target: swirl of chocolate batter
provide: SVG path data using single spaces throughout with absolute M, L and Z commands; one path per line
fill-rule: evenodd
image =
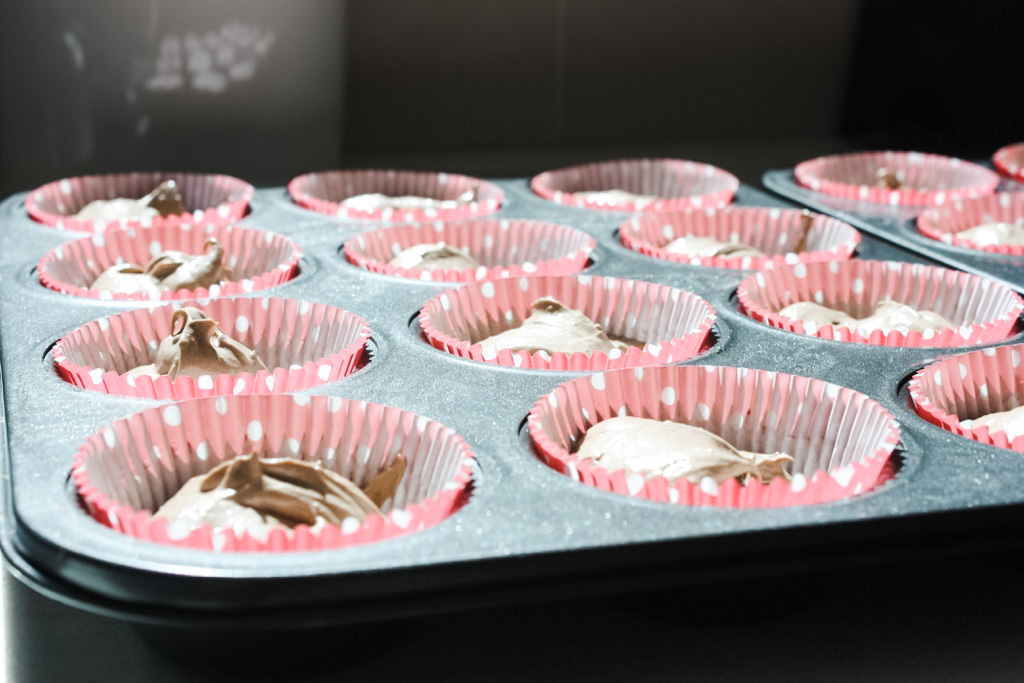
M 957 232 L 955 236 L 979 246 L 1008 245 L 1019 246 L 1024 245 L 1024 223 L 991 222 L 982 224 Z
M 231 270 L 223 264 L 224 248 L 215 238 L 208 238 L 204 244 L 204 253 L 197 255 L 171 250 L 162 252 L 153 258 L 145 267 L 130 263 L 117 264 L 104 271 L 90 286 L 90 290 L 129 293 L 158 294 L 164 290 L 174 291 L 185 288 L 192 289 L 212 286 L 233 278 Z
M 973 419 L 967 419 L 961 420 L 961 425 L 972 429 L 984 426 L 989 428 L 990 433 L 1005 432 L 1010 441 L 1024 434 L 1024 406 L 1019 406 L 1008 410 L 981 415 Z
M 254 453 L 237 457 L 221 464 L 206 474 L 191 478 L 154 516 L 186 521 L 193 527 L 208 523 L 217 528 L 227 527 L 265 537 L 268 528 L 283 526 L 290 530 L 300 524 L 316 527 L 324 523 L 339 525 L 349 516 L 363 522 L 369 515 L 380 514 L 380 506 L 394 495 L 406 468 L 406 458 L 398 453 L 391 464 L 379 471 L 364 490 L 348 479 L 322 467 L 320 463 L 287 458 L 264 459 Z
M 641 473 L 647 478 L 662 476 L 671 481 L 685 478 L 693 484 L 699 484 L 706 476 L 720 484 L 734 476 L 744 483 L 753 478 L 765 484 L 777 476 L 789 481 L 790 475 L 784 468 L 794 459 L 786 453 L 759 453 L 740 450 L 720 436 L 701 428 L 673 421 L 627 416 L 605 419 L 586 430 L 577 452 L 578 458 L 591 460 L 609 471 L 624 470 Z
M 610 338 L 601 326 L 582 313 L 567 307 L 551 297 L 541 297 L 533 302 L 529 316 L 518 326 L 479 341 L 483 347 L 496 350 L 509 349 L 513 351 L 526 350 L 532 353 L 543 351 L 550 353 L 560 352 L 570 355 L 577 352 L 591 354 L 597 351 L 608 353 L 613 350 L 626 351 L 631 344 Z
M 144 271 L 143 267 L 133 263 L 122 263 L 110 267 L 97 277 L 89 287 L 94 291 L 104 291 L 127 294 L 133 294 L 140 293 L 146 295 L 158 294 L 162 289 L 156 279 Z
M 154 363 L 140 366 L 130 371 L 133 376 L 147 375 L 154 377 L 165 375 L 173 380 L 180 376 L 188 376 L 195 379 L 204 375 L 230 374 L 235 375 L 245 372 L 253 374 L 268 368 L 256 352 L 224 333 L 216 322 L 199 309 L 191 307 L 185 307 L 174 312 L 171 321 L 171 334 L 161 340 Z
M 173 290 L 184 288 L 194 289 L 200 287 L 209 287 L 231 278 L 230 270 L 223 265 L 224 248 L 215 238 L 210 238 L 205 241 L 202 254 L 194 255 L 178 251 L 164 251 L 153 258 L 145 268 L 145 272 L 159 281 L 160 288 Z
M 663 198 L 658 196 L 633 193 L 622 189 L 615 188 L 615 189 L 587 191 L 578 191 L 571 193 L 577 198 L 600 205 L 615 206 L 621 205 L 632 201 L 636 207 L 641 207 L 659 200 Z
M 385 209 L 417 210 L 436 209 L 452 209 L 469 204 L 476 201 L 476 183 L 473 188 L 464 192 L 454 199 L 444 199 L 415 195 L 393 196 L 380 193 L 368 193 L 350 196 L 339 202 L 341 206 L 362 211 L 371 211 Z
M 175 180 L 168 179 L 138 201 L 155 210 L 163 217 L 183 214 L 188 212 L 183 202 L 183 198 Z
M 894 330 L 906 334 L 912 331 L 922 332 L 956 326 L 953 322 L 934 311 L 921 309 L 885 298 L 876 303 L 874 314 L 861 318 L 856 318 L 842 310 L 830 308 L 810 301 L 795 302 L 780 310 L 779 315 L 792 319 L 802 321 L 805 325 L 811 323 L 817 327 L 828 325 L 863 331 L 867 333 L 877 329 L 887 334 Z
M 675 239 L 665 245 L 664 250 L 670 253 L 693 257 L 712 257 L 735 258 L 764 256 L 764 252 L 744 243 L 723 241 L 711 237 L 691 235 L 686 236 Z
M 143 197 L 138 199 L 124 198 L 117 198 L 106 200 L 96 200 L 88 204 L 72 217 L 82 220 L 118 221 L 151 219 L 158 216 L 165 217 L 184 214 L 188 212 L 183 203 L 183 199 L 175 181 L 169 178 Z
M 883 167 L 876 170 L 875 177 L 875 186 L 882 189 L 897 190 L 903 186 L 901 182 L 896 174 Z
M 389 263 L 394 266 L 405 268 L 421 268 L 429 270 L 461 270 L 469 268 L 477 268 L 480 264 L 465 250 L 439 242 L 413 245 L 397 254 Z

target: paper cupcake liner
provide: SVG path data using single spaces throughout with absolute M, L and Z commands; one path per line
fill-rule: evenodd
M 450 428 L 415 413 L 377 404 L 332 397 L 293 395 L 247 396 L 198 399 L 154 408 L 117 420 L 89 438 L 75 456 L 71 475 L 86 509 L 96 520 L 115 530 L 148 541 L 202 550 L 273 552 L 338 548 L 377 541 L 429 527 L 449 516 L 471 479 L 473 456 L 463 439 Z M 253 451 L 265 457 L 289 457 L 318 462 L 364 487 L 376 472 L 400 453 L 408 460 L 407 469 L 393 499 L 384 503 L 381 517 L 370 517 L 361 525 L 352 518 L 339 526 L 328 525 L 314 535 L 308 526 L 299 525 L 290 536 L 279 528 L 271 531 L 266 540 L 205 526 L 192 530 L 151 515 L 191 477 L 205 474 L 224 461 Z
M 861 241 L 860 234 L 855 228 L 832 217 L 814 214 L 810 230 L 807 234 L 805 249 L 798 253 L 794 251 L 802 237 L 802 211 L 793 209 L 746 207 L 727 207 L 720 209 L 706 209 L 702 211 L 673 212 L 639 216 L 628 220 L 620 226 L 620 241 L 629 249 L 655 258 L 684 264 L 725 268 L 760 269 L 804 262 L 849 259 Z M 673 240 L 687 236 L 711 237 L 723 241 L 743 243 L 765 253 L 760 257 L 688 256 L 669 252 L 664 247 Z
M 975 198 L 949 202 L 941 207 L 930 208 L 920 214 L 917 220 L 918 230 L 927 237 L 960 247 L 1000 254 L 1024 256 L 1024 245 L 995 245 L 979 246 L 954 234 L 985 223 L 1013 223 L 1024 224 L 1024 194 L 1016 193 L 999 193 Z
M 129 227 L 174 226 L 184 223 L 201 223 L 223 225 L 237 221 L 243 217 L 254 194 L 253 186 L 239 179 L 227 175 L 166 172 L 137 172 L 68 178 L 46 184 L 31 192 L 25 202 L 27 212 L 34 220 L 58 229 L 101 233 L 105 231 Z M 165 181 L 170 179 L 177 181 L 185 207 L 190 211 L 186 214 L 131 221 L 83 220 L 71 217 L 92 201 L 120 198 L 141 198 Z
M 897 262 L 852 260 L 800 264 L 755 273 L 742 281 L 737 291 L 741 312 L 773 327 L 830 340 L 888 346 L 943 347 L 990 343 L 1004 339 L 1012 333 L 1024 306 L 1021 297 L 1008 288 L 990 279 L 945 268 Z M 865 317 L 873 312 L 875 304 L 886 298 L 923 310 L 933 310 L 954 323 L 956 327 L 924 332 L 873 331 L 868 334 L 842 326 L 827 325 L 817 328 L 810 324 L 779 315 L 779 311 L 792 303 L 807 301 L 842 310 L 855 317 Z
M 794 172 L 799 184 L 814 191 L 848 199 L 895 205 L 924 205 L 941 204 L 947 201 L 989 194 L 995 191 L 999 180 L 995 173 L 978 165 L 955 158 L 926 153 L 885 151 L 844 154 L 816 158 L 796 165 Z M 896 176 L 902 185 L 898 190 L 876 186 L 876 171 L 884 169 Z
M 581 276 L 511 278 L 466 285 L 440 295 L 429 301 L 420 312 L 420 323 L 427 340 L 436 348 L 458 356 L 476 361 L 530 369 L 587 371 L 661 364 L 689 359 L 700 352 L 715 320 L 715 311 L 704 299 L 690 292 L 654 283 L 614 278 L 580 275 Z M 527 317 L 534 301 L 545 296 L 553 297 L 566 306 L 581 312 L 602 326 L 610 336 L 644 342 L 643 348 L 630 347 L 628 351 L 596 352 L 592 355 L 501 350 L 496 352 L 485 350 L 477 341 L 519 325 Z
M 37 273 L 43 285 L 56 291 L 75 296 L 107 300 L 147 300 L 146 295 L 93 291 L 88 288 L 108 267 L 125 262 L 145 265 L 156 255 L 165 250 L 177 250 L 193 254 L 203 254 L 205 241 L 212 236 L 223 245 L 225 252 L 224 262 L 232 271 L 234 280 L 207 288 L 183 289 L 161 292 L 159 300 L 180 300 L 233 295 L 261 290 L 279 285 L 296 276 L 301 255 L 300 247 L 289 238 L 264 230 L 228 225 L 183 225 L 146 228 L 129 228 L 102 233 L 60 245 L 45 254 L 38 264 Z
M 949 431 L 983 443 L 1024 453 L 1024 434 L 1011 440 L 1005 431 L 990 431 L 987 426 L 973 428 L 964 425 L 960 419 L 973 419 L 983 415 L 1010 410 L 1024 404 L 1024 343 L 980 350 L 952 357 L 932 364 L 918 371 L 909 383 L 909 391 L 916 412 L 925 419 Z
M 875 486 L 901 435 L 893 416 L 877 402 L 859 392 L 819 380 L 763 370 L 709 366 L 660 366 L 651 368 L 605 372 L 567 382 L 536 401 L 528 417 L 528 431 L 539 454 L 548 465 L 579 482 L 619 494 L 680 505 L 711 505 L 725 507 L 776 507 L 820 503 L 857 495 Z M 765 453 L 782 452 L 792 455 L 791 482 L 778 478 L 765 485 L 755 481 L 742 485 L 734 478 L 719 484 L 709 477 L 696 485 L 683 478 L 672 483 L 662 476 L 650 478 L 625 470 L 609 471 L 573 453 L 587 430 L 604 419 L 625 415 L 680 422 L 712 431 L 742 450 Z
M 599 210 L 627 212 L 651 212 L 672 211 L 705 207 L 719 207 L 728 204 L 739 187 L 738 179 L 726 171 L 704 163 L 673 159 L 628 159 L 587 164 L 544 172 L 531 179 L 531 187 L 536 194 L 558 204 Z M 613 206 L 578 197 L 573 193 L 585 191 L 603 191 L 617 189 L 637 194 L 656 196 L 662 199 L 648 203 L 628 201 Z
M 528 275 L 560 275 L 576 273 L 583 269 L 596 244 L 593 238 L 579 230 L 558 224 L 516 219 L 483 220 L 448 222 L 439 221 L 431 224 L 408 225 L 368 232 L 348 240 L 344 247 L 345 256 L 353 264 L 374 272 L 417 280 L 455 282 L 474 282 L 480 280 Z M 436 270 L 391 266 L 389 261 L 400 252 L 415 245 L 439 242 L 467 251 L 482 265 L 476 269 L 452 270 Z
M 451 220 L 484 215 L 498 211 L 504 198 L 504 192 L 496 185 L 484 180 L 457 174 L 411 171 L 383 170 L 338 170 L 310 173 L 296 177 L 288 184 L 288 190 L 294 202 L 306 209 L 346 219 L 392 222 L 419 222 L 437 219 Z M 349 197 L 376 192 L 389 196 L 417 196 L 452 201 L 469 190 L 475 190 L 475 201 L 452 208 L 408 209 L 387 208 L 369 211 L 343 206 L 340 202 Z
M 1009 145 L 998 150 L 993 156 L 992 160 L 1000 174 L 1015 181 L 1024 183 L 1024 142 L 1020 143 Z
M 370 335 L 369 327 L 359 316 L 330 305 L 279 298 L 223 298 L 205 302 L 179 302 L 154 309 L 136 309 L 90 322 L 69 333 L 57 342 L 53 351 L 54 362 L 60 376 L 70 383 L 86 390 L 145 398 L 179 400 L 218 395 L 236 395 L 292 392 L 337 380 L 351 373 L 358 365 Z M 186 376 L 152 378 L 148 376 L 134 377 L 126 373 L 139 366 L 153 363 L 161 340 L 170 335 L 173 312 L 187 305 L 200 309 L 219 324 L 224 333 L 256 352 L 269 369 L 251 373 L 206 375 L 196 379 Z

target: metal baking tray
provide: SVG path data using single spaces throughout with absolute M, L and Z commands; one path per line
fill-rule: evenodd
M 857 227 L 861 231 L 898 247 L 909 250 L 939 264 L 995 279 L 1019 292 L 1024 293 L 1024 257 L 986 252 L 948 244 L 930 238 L 917 231 L 916 218 L 927 206 L 893 206 L 829 196 L 803 187 L 798 184 L 792 169 L 769 170 L 763 176 L 763 184 L 769 190 L 816 211 L 834 216 Z M 1020 191 L 1022 185 L 1002 178 L 997 191 Z M 991 168 L 991 163 L 977 162 L 981 165 Z
M 535 399 L 580 373 L 523 370 L 461 360 L 429 346 L 418 333 L 417 312 L 428 299 L 451 286 L 371 274 L 347 263 L 339 252 L 345 240 L 377 225 L 344 223 L 293 206 L 284 187 L 259 190 L 244 223 L 290 235 L 305 251 L 298 278 L 263 294 L 331 303 L 364 316 L 372 329 L 369 364 L 346 379 L 305 392 L 369 400 L 407 409 L 441 421 L 465 437 L 477 459 L 471 498 L 456 514 L 431 529 L 384 542 L 339 550 L 277 554 L 224 554 L 180 549 L 136 540 L 100 525 L 82 511 L 68 476 L 76 448 L 106 423 L 158 403 L 79 390 L 62 381 L 51 366 L 51 346 L 63 335 L 87 321 L 130 308 L 131 304 L 72 298 L 43 288 L 35 274 L 35 263 L 52 246 L 81 236 L 37 225 L 25 215 L 22 193 L 0 203 L 0 377 L 3 383 L 2 547 L 9 564 L 28 582 L 55 599 L 118 618 L 156 623 L 279 623 L 342 623 L 479 605 L 715 581 L 910 555 L 1016 544 L 1024 514 L 1024 459 L 1017 453 L 972 442 L 925 423 L 909 409 L 904 382 L 918 367 L 959 350 L 884 348 L 833 342 L 771 329 L 739 314 L 734 293 L 745 272 L 671 264 L 633 253 L 618 244 L 617 227 L 626 216 L 561 207 L 534 197 L 524 179 L 496 181 L 507 193 L 500 217 L 541 219 L 573 226 L 595 236 L 598 246 L 585 273 L 650 280 L 686 289 L 704 296 L 717 310 L 714 347 L 690 363 L 749 366 L 805 375 L 852 387 L 878 399 L 901 422 L 900 470 L 892 482 L 854 498 L 816 506 L 742 510 L 666 505 L 604 492 L 577 483 L 542 464 L 532 450 L 523 423 Z M 865 235 L 860 257 L 928 262 L 913 253 Z M 738 205 L 790 206 L 758 190 L 743 185 L 735 199 Z

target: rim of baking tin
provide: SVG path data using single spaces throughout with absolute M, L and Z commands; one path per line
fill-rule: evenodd
M 223 225 L 197 225 L 185 224 L 135 228 L 131 227 L 99 233 L 59 245 L 46 253 L 38 262 L 37 273 L 42 285 L 52 290 L 72 296 L 103 300 L 135 301 L 200 299 L 249 293 L 275 287 L 297 276 L 302 253 L 299 245 L 289 237 L 268 230 L 231 224 Z M 272 268 L 250 277 L 205 287 L 161 292 L 158 300 L 141 293 L 103 292 L 62 280 L 52 270 L 56 264 L 69 258 L 69 252 L 81 261 L 94 260 L 101 268 L 100 273 L 124 259 L 120 256 L 112 256 L 108 252 L 108 245 L 122 239 L 132 242 L 155 241 L 162 244 L 161 235 L 175 236 L 192 231 L 202 231 L 204 235 L 218 239 L 225 248 L 225 256 L 232 253 L 228 248 L 228 244 L 242 246 L 248 254 L 255 249 L 277 249 L 286 252 L 286 257 Z
M 666 158 L 634 158 L 582 164 L 543 172 L 530 179 L 531 188 L 535 194 L 546 200 L 562 205 L 604 211 L 631 212 L 649 212 L 676 211 L 694 208 L 725 206 L 731 201 L 739 187 L 739 179 L 724 169 L 708 164 L 689 160 Z M 631 200 L 612 205 L 574 196 L 574 192 L 587 190 L 598 191 L 614 189 L 626 189 L 621 187 L 576 187 L 585 174 L 596 174 L 608 183 L 615 184 L 617 173 L 634 170 L 647 179 L 659 172 L 673 174 L 685 180 L 706 181 L 711 187 L 696 194 L 674 197 L 664 197 L 656 201 L 639 205 Z M 642 191 L 636 194 L 651 194 Z
M 946 347 L 985 344 L 1003 340 L 1011 335 L 1024 308 L 1024 300 L 1009 288 L 992 279 L 943 267 L 892 261 L 852 260 L 800 264 L 756 272 L 743 279 L 737 290 L 740 312 L 769 326 L 795 333 L 830 340 L 879 346 Z M 1006 306 L 990 319 L 924 333 L 874 330 L 867 336 L 843 326 L 824 325 L 810 332 L 801 321 L 784 316 L 761 303 L 761 292 L 776 289 L 784 292 L 788 298 L 792 292 L 809 289 L 808 280 L 824 282 L 839 280 L 843 285 L 849 279 L 849 285 L 844 291 L 856 297 L 867 289 L 873 278 L 889 278 L 889 284 L 896 285 L 924 278 L 940 279 L 949 292 L 976 291 L 986 293 L 991 301 L 1000 298 Z M 823 291 L 809 292 L 802 299 L 789 299 L 790 303 L 809 301 L 826 304 Z M 891 292 L 883 291 L 879 295 L 886 296 Z
M 745 232 L 759 232 L 766 222 L 776 221 L 783 215 L 802 216 L 803 210 L 760 207 L 726 207 L 642 215 L 628 219 L 619 226 L 620 242 L 630 250 L 658 259 L 681 264 L 734 269 L 763 269 L 798 263 L 832 260 L 846 260 L 852 257 L 861 241 L 860 233 L 852 226 L 836 218 L 816 213 L 812 214 L 815 225 L 812 230 L 834 233 L 835 244 L 827 248 L 812 251 L 775 253 L 757 257 L 688 256 L 667 251 L 664 246 L 674 239 L 689 235 L 722 239 L 732 242 L 745 241 L 741 232 L 732 228 L 726 220 L 731 217 L 753 217 L 738 228 Z M 786 238 L 796 229 L 795 224 L 792 230 L 782 232 L 779 239 Z
M 987 425 L 975 428 L 965 426 L 956 412 L 950 412 L 949 400 L 936 392 L 949 391 L 951 400 L 963 399 L 976 393 L 986 399 L 993 395 L 988 383 L 994 378 L 1006 381 L 1005 374 L 1012 374 L 1011 382 L 1019 386 L 1024 382 L 1024 365 L 1021 361 L 1024 356 L 1024 344 L 1013 344 L 977 350 L 947 358 L 931 363 L 915 373 L 907 387 L 916 413 L 924 419 L 948 431 L 984 444 L 1005 448 L 1024 453 L 1024 433 L 1011 440 L 1004 431 L 990 431 Z
M 940 207 L 931 207 L 920 214 L 917 220 L 917 227 L 922 234 L 934 240 L 959 247 L 991 253 L 1016 256 L 1024 256 L 1024 245 L 1001 244 L 981 246 L 954 234 L 988 222 L 1024 222 L 1024 193 L 1012 193 L 1004 192 L 989 195 L 948 202 Z
M 215 552 L 283 552 L 329 550 L 373 543 L 425 529 L 449 518 L 472 483 L 475 457 L 464 438 L 450 426 L 416 413 L 381 404 L 330 396 L 310 396 L 299 394 L 276 394 L 201 398 L 150 408 L 114 421 L 89 436 L 75 454 L 70 475 L 88 515 L 110 529 L 145 541 Z M 128 458 L 128 469 L 164 467 L 154 475 L 182 486 L 194 467 L 202 475 L 228 459 L 219 457 L 219 451 L 267 452 L 267 456 L 306 458 L 300 453 L 284 456 L 266 450 L 293 452 L 303 444 L 284 436 L 301 421 L 321 439 L 337 420 L 347 420 L 352 413 L 358 413 L 358 431 L 370 430 L 357 444 L 344 436 L 352 450 L 343 457 L 358 471 L 359 449 L 377 449 L 379 439 L 384 439 L 382 449 L 391 450 L 396 443 L 408 444 L 414 435 L 430 441 L 416 451 L 429 467 L 417 468 L 411 460 L 402 481 L 418 470 L 415 492 L 403 494 L 412 498 L 404 507 L 394 508 L 390 500 L 382 508 L 383 516 L 371 515 L 362 524 L 351 518 L 340 525 L 327 524 L 315 534 L 308 525 L 296 525 L 290 537 L 278 528 L 270 531 L 266 540 L 228 530 L 215 531 L 206 523 L 195 529 L 182 529 L 137 504 L 115 499 L 105 493 L 90 479 L 90 465 L 96 460 L 97 476 L 106 475 L 103 460 L 112 457 Z M 145 443 L 155 430 L 169 430 L 158 435 L 169 453 L 112 454 L 122 443 Z M 283 420 L 261 419 L 239 425 L 240 433 L 222 428 L 203 430 L 205 422 L 221 422 L 236 408 L 247 417 L 266 417 L 274 413 L 286 416 Z M 452 477 L 441 479 L 444 470 L 433 459 L 448 457 Z M 183 443 L 188 448 L 187 464 L 173 451 Z M 135 474 L 136 484 L 141 487 L 145 477 Z M 210 440 L 213 434 L 223 441 L 216 444 Z M 401 443 L 394 438 L 403 428 Z M 141 499 L 137 488 L 133 497 Z
M 1019 182 L 1024 182 L 1024 142 L 1020 142 L 1003 147 L 996 151 L 992 157 L 993 163 L 1001 175 Z
M 818 157 L 799 163 L 794 169 L 794 174 L 799 185 L 819 193 L 848 199 L 895 205 L 925 205 L 940 204 L 954 199 L 978 196 L 994 192 L 1000 180 L 997 174 L 979 165 L 953 157 L 929 153 L 886 150 L 848 153 Z M 966 173 L 970 180 L 950 188 L 931 190 L 918 190 L 910 188 L 888 189 L 865 184 L 848 182 L 837 176 L 832 166 L 852 163 L 890 169 L 897 172 L 928 167 L 938 173 Z
M 692 366 L 664 365 L 649 368 L 612 370 L 567 381 L 536 400 L 527 418 L 528 432 L 541 460 L 557 471 L 585 485 L 626 496 L 682 506 L 706 505 L 735 508 L 780 507 L 830 502 L 859 495 L 879 485 L 882 472 L 900 440 L 900 427 L 890 412 L 878 402 L 861 392 L 813 378 L 766 370 L 720 366 Z M 838 401 L 844 401 L 840 424 L 826 432 L 837 438 L 849 438 L 858 425 L 872 437 L 862 457 L 834 469 L 817 468 L 810 476 L 796 473 L 790 483 L 779 477 L 765 485 L 755 481 L 743 485 L 734 477 L 718 485 L 711 477 L 693 485 L 685 477 L 672 482 L 662 476 L 647 478 L 641 473 L 606 469 L 569 451 L 561 436 L 550 434 L 543 424 L 553 422 L 576 439 L 597 423 L 612 417 L 626 415 L 671 420 L 664 413 L 675 410 L 689 410 L 691 416 L 700 416 L 705 422 L 719 410 L 719 403 L 708 405 L 700 402 L 699 387 L 701 376 L 716 375 L 720 389 L 740 410 L 728 418 L 739 417 L 740 426 L 758 410 L 767 410 L 777 387 L 782 387 L 786 401 L 803 401 L 780 412 L 798 420 L 808 399 L 820 402 L 831 417 Z M 774 414 L 760 416 L 770 421 Z
M 483 219 L 439 221 L 379 229 L 356 236 L 344 242 L 343 253 L 349 262 L 371 272 L 416 280 L 466 283 L 489 279 L 537 275 L 564 275 L 577 273 L 583 270 L 597 242 L 585 232 L 562 224 L 524 219 Z M 549 258 L 464 269 L 448 269 L 408 268 L 395 266 L 368 253 L 373 246 L 395 250 L 439 241 L 459 249 L 469 249 L 469 243 L 480 242 L 477 252 L 493 251 L 498 253 L 511 242 L 519 242 L 527 249 L 538 243 L 565 242 L 572 250 L 552 251 Z
M 687 360 L 700 353 L 716 319 L 716 312 L 709 302 L 693 292 L 657 283 L 623 278 L 585 275 L 569 276 L 541 276 L 499 279 L 467 284 L 434 297 L 423 306 L 419 315 L 420 326 L 428 342 L 437 349 L 473 361 L 523 369 L 591 371 L 613 368 L 636 367 Z M 634 297 L 643 294 L 643 300 L 637 305 L 656 308 L 666 305 L 681 306 L 698 319 L 687 329 L 669 338 L 645 341 L 643 348 L 631 347 L 624 353 L 616 349 L 608 353 L 597 351 L 588 355 L 579 351 L 573 354 L 503 350 L 489 352 L 479 343 L 447 333 L 440 328 L 451 311 L 464 321 L 463 312 L 481 321 L 495 312 L 488 309 L 535 289 L 529 298 L 551 296 L 572 309 L 563 296 L 566 290 L 588 286 L 597 297 L 620 286 Z M 510 322 L 513 312 L 509 308 L 500 319 Z
M 316 386 L 341 379 L 357 369 L 371 335 L 370 327 L 361 316 L 332 305 L 300 300 L 271 297 L 223 298 L 201 301 L 176 301 L 168 305 L 154 308 L 134 309 L 88 322 L 59 339 L 52 350 L 53 361 L 60 376 L 66 381 L 85 390 L 117 395 L 177 401 L 219 395 L 243 395 L 255 393 L 286 393 Z M 154 321 L 161 316 L 166 316 L 168 329 L 173 312 L 187 306 L 198 308 L 215 321 L 228 327 L 225 334 L 254 349 L 256 341 L 237 337 L 252 330 L 265 330 L 278 326 L 277 320 L 288 317 L 295 321 L 306 319 L 292 331 L 306 330 L 299 343 L 315 346 L 321 343 L 323 325 L 336 328 L 341 347 L 323 349 L 320 354 L 303 359 L 291 357 L 290 362 L 253 373 L 205 375 L 197 379 L 188 376 L 151 378 L 138 377 L 97 366 L 81 365 L 68 359 L 68 348 L 81 345 L 112 349 L 112 343 L 123 343 L 137 339 L 141 345 L 148 338 L 150 351 L 154 341 L 159 343 Z M 288 325 L 281 324 L 274 341 L 286 347 L 293 336 Z M 311 329 L 315 330 L 315 340 L 308 335 Z
M 25 200 L 26 211 L 33 220 L 56 229 L 85 232 L 101 232 L 131 227 L 174 226 L 187 223 L 226 224 L 239 220 L 244 216 L 255 194 L 255 188 L 247 182 L 232 176 L 221 174 L 178 172 L 134 172 L 70 177 L 44 184 L 29 193 Z M 45 207 L 47 200 L 51 200 L 57 209 L 82 186 L 94 190 L 112 185 L 111 189 L 88 199 L 112 199 L 126 195 L 115 193 L 121 188 L 133 188 L 135 183 L 152 182 L 143 195 L 167 179 L 184 180 L 189 184 L 205 182 L 221 190 L 225 199 L 184 214 L 140 220 L 101 221 L 72 218 L 71 214 L 76 213 L 88 202 L 69 207 L 63 212 Z
M 454 173 L 381 169 L 360 169 L 356 170 L 327 170 L 308 173 L 293 178 L 288 184 L 288 192 L 294 202 L 304 208 L 319 213 L 350 220 L 394 222 L 419 222 L 439 219 L 452 220 L 481 216 L 496 212 L 504 202 L 504 191 L 495 184 L 483 179 Z M 452 188 L 453 197 L 434 197 L 438 199 L 453 199 L 463 192 L 474 188 L 477 200 L 452 208 L 404 209 L 385 208 L 366 211 L 344 206 L 340 203 L 346 198 L 360 194 L 376 192 L 391 196 L 417 194 L 418 185 L 433 193 L 438 187 Z M 323 183 L 345 187 L 335 196 L 320 196 L 316 187 Z M 418 196 L 433 196 L 429 193 Z

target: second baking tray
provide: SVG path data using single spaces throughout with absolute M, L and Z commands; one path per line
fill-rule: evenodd
M 629 498 L 586 487 L 548 468 L 537 459 L 524 432 L 524 419 L 536 399 L 579 373 L 520 370 L 461 360 L 434 349 L 420 337 L 416 315 L 422 304 L 447 286 L 371 274 L 349 265 L 339 253 L 344 240 L 375 226 L 344 224 L 293 206 L 283 188 L 260 190 L 244 223 L 289 235 L 303 247 L 300 277 L 264 294 L 329 303 L 360 314 L 371 326 L 371 361 L 351 377 L 304 392 L 374 401 L 410 410 L 445 423 L 465 438 L 477 459 L 471 496 L 459 511 L 434 528 L 384 542 L 339 550 L 277 554 L 218 554 L 151 544 L 110 531 L 84 514 L 67 476 L 77 447 L 108 422 L 158 403 L 82 391 L 63 382 L 53 370 L 50 349 L 58 338 L 87 321 L 125 310 L 130 305 L 75 299 L 41 287 L 33 267 L 50 247 L 76 237 L 35 224 L 25 216 L 20 194 L 0 204 L 0 352 L 6 432 L 3 548 L 14 564 L 57 598 L 130 619 L 176 621 L 224 619 L 242 623 L 258 620 L 353 621 L 486 603 L 720 579 L 883 558 L 887 555 L 1013 543 L 1024 517 L 1024 460 L 1018 454 L 956 437 L 920 420 L 908 406 L 904 382 L 918 367 L 958 349 L 904 349 L 845 344 L 795 335 L 759 324 L 738 313 L 734 292 L 745 272 L 668 264 L 631 252 L 618 244 L 617 227 L 624 217 L 556 206 L 533 196 L 525 180 L 498 181 L 508 195 L 498 217 L 542 219 L 574 226 L 594 236 L 598 246 L 585 273 L 648 280 L 691 290 L 707 299 L 718 313 L 714 347 L 692 362 L 762 368 L 815 377 L 857 389 L 880 401 L 900 421 L 902 437 L 897 478 L 872 492 L 835 503 L 768 510 L 678 507 Z M 921 261 L 917 255 L 866 237 L 860 257 Z M 741 187 L 737 205 L 787 206 L 752 188 Z
M 765 187 L 782 196 L 819 212 L 829 214 L 853 225 L 863 232 L 901 249 L 911 251 L 936 263 L 995 279 L 1019 292 L 1024 293 L 1024 257 L 993 253 L 946 244 L 921 234 L 916 227 L 917 216 L 927 207 L 902 205 L 892 206 L 831 196 L 805 188 L 798 184 L 791 168 L 767 171 L 762 178 Z M 1003 179 L 997 191 L 1020 191 L 1020 184 Z

